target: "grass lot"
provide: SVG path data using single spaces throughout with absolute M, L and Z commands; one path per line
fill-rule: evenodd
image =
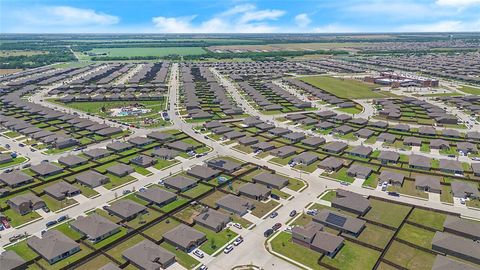
M 191 205 L 174 214 L 175 217 L 184 221 L 188 223 L 193 223 L 193 218 L 199 214 L 203 208 L 201 205 L 194 205 L 196 206 Z
M 189 200 L 181 197 L 177 197 L 177 200 L 174 201 L 160 208 L 161 211 L 166 213 L 170 212 L 183 205 L 187 203 L 188 201 Z
M 357 239 L 365 243 L 381 248 L 385 248 L 388 243 L 393 236 L 394 232 L 394 231 L 378 226 L 371 224 L 367 223 L 365 228 L 358 237 Z
M 201 202 L 209 206 L 210 207 L 215 208 L 215 202 L 219 199 L 225 196 L 226 196 L 226 194 L 222 192 L 218 191 L 215 191 L 215 192 L 202 199 Z
M 408 269 L 429 270 L 432 268 L 435 259 L 435 255 L 419 250 L 398 242 L 394 241 L 392 245 L 389 248 L 385 256 L 386 259 Z
M 301 80 L 323 90 L 342 98 L 358 99 L 373 98 L 379 98 L 386 97 L 386 95 L 373 91 L 376 86 L 372 84 L 365 83 L 357 80 L 349 79 L 336 78 L 328 76 L 310 76 L 301 78 Z
M 65 200 L 59 201 L 52 197 L 48 195 L 44 195 L 40 198 L 44 200 L 48 208 L 52 211 L 57 211 L 67 207 L 76 203 L 78 202 L 73 199 L 71 199 L 69 198 Z
M 127 229 L 123 227 L 120 227 L 120 231 L 113 235 L 112 235 L 105 239 L 101 241 L 94 244 L 92 245 L 97 249 L 98 249 L 105 246 L 109 244 L 126 235 L 127 231 Z
M 175 254 L 176 260 L 179 264 L 187 269 L 191 269 L 200 263 L 199 262 L 194 258 L 185 252 L 178 249 L 172 245 L 168 243 L 164 242 L 160 246 L 171 252 Z
M 109 57 L 130 57 L 141 56 L 139 57 L 148 56 L 152 56 L 161 57 L 169 55 L 195 55 L 204 54 L 205 50 L 200 47 L 162 47 L 158 48 L 154 47 L 150 48 L 138 47 L 140 48 L 102 48 L 94 49 L 87 52 L 90 53 L 97 54 L 100 58 L 104 54 Z
M 22 241 L 15 244 L 4 249 L 6 250 L 10 250 L 15 252 L 21 257 L 27 261 L 31 260 L 35 258 L 39 255 L 34 251 L 27 245 L 27 241 L 25 240 L 26 241 Z
M 84 270 L 99 269 L 106 265 L 107 264 L 113 262 L 105 256 L 103 255 L 99 255 L 93 259 L 83 264 L 77 268 L 75 269 L 80 270 Z
M 323 200 L 331 202 L 336 196 L 336 191 L 334 190 L 329 190 L 331 191 L 327 191 L 321 198 Z
M 336 268 L 341 269 L 373 269 L 373 267 L 380 256 L 380 252 L 353 243 L 348 241 L 345 241 L 343 246 L 333 259 L 327 256 L 323 257 L 321 261 Z
M 411 207 L 381 201 L 372 199 L 370 199 L 370 203 L 372 208 L 369 210 L 365 216 L 366 219 L 378 222 L 393 227 L 398 228 L 408 213 Z
M 197 186 L 190 189 L 181 194 L 191 198 L 194 198 L 203 194 L 211 190 L 213 188 L 209 186 L 201 183 L 200 182 Z
M 9 162 L 4 163 L 0 164 L 0 169 L 20 164 L 26 161 L 27 159 L 24 157 L 23 157 L 20 156 L 13 159 Z
M 322 173 L 322 175 L 330 177 L 336 179 L 340 181 L 348 182 L 349 183 L 353 183 L 355 179 L 352 177 L 348 176 L 347 171 L 349 170 L 345 167 L 343 167 L 337 171 L 330 174 L 328 173 Z
M 467 86 L 461 86 L 459 90 L 463 92 L 475 95 L 480 95 L 480 88 L 473 87 Z
M 431 246 L 432 240 L 435 234 L 435 233 L 410 224 L 404 224 L 399 232 L 397 236 L 398 238 L 417 245 L 426 248 L 431 248 Z
M 129 175 L 122 177 L 118 177 L 114 175 L 107 173 L 109 174 L 105 174 L 109 177 L 110 181 L 104 185 L 102 186 L 105 187 L 107 189 L 111 190 L 117 188 L 122 185 L 126 183 L 127 183 L 138 180 L 136 178 L 130 175 Z
M 265 203 L 263 202 L 255 202 L 255 207 L 251 212 L 251 214 L 257 217 L 261 218 L 280 204 L 277 201 L 271 200 Z
M 3 214 L 9 218 L 11 220 L 9 222 L 12 227 L 17 227 L 25 223 L 32 221 L 41 217 L 39 214 L 34 211 L 29 213 L 25 215 L 21 215 L 12 209 L 11 208 L 9 209 L 4 211 Z
M 203 243 L 200 247 L 201 250 L 210 255 L 211 255 L 220 248 L 233 239 L 238 235 L 234 232 L 227 228 L 219 232 L 218 233 L 199 225 L 195 225 L 194 228 L 197 230 L 206 234 L 207 241 Z
M 153 166 L 155 169 L 161 170 L 171 166 L 175 164 L 180 163 L 180 161 L 173 159 L 174 160 L 169 160 L 157 159 L 157 163 Z
M 446 218 L 446 214 L 425 210 L 419 208 L 415 208 L 412 212 L 408 219 L 408 220 L 421 225 L 436 229 L 437 230 L 443 230 L 443 224 Z
M 88 198 L 90 198 L 99 194 L 99 193 L 95 191 L 95 190 L 88 187 L 80 184 L 78 183 L 74 183 L 73 185 L 81 190 L 81 194 L 87 197 Z
M 70 227 L 70 222 L 65 222 L 53 228 L 53 230 L 56 230 L 61 232 L 70 238 L 75 241 L 79 240 L 82 236 L 83 235 Z
M 173 219 L 169 218 L 168 218 L 151 227 L 144 231 L 145 235 L 151 237 L 156 240 L 161 240 L 164 233 L 176 227 L 179 223 L 179 222 Z
M 272 239 L 271 244 L 272 250 L 313 269 L 325 269 L 317 264 L 321 254 L 310 249 L 296 244 L 292 242 L 290 233 L 282 232 Z
M 127 225 L 133 228 L 138 228 L 143 225 L 157 218 L 161 215 L 159 212 L 153 210 L 149 210 L 147 214 L 143 214 L 138 216 L 134 219 L 128 222 L 127 221 Z
M 398 192 L 402 194 L 406 194 L 412 196 L 428 199 L 428 194 L 425 192 L 420 190 L 415 187 L 415 182 L 413 181 L 405 180 L 402 186 L 395 186 L 389 185 L 387 189 L 389 191 Z

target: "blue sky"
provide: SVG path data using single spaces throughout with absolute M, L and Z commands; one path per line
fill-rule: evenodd
M 0 0 L 0 33 L 7 33 L 270 33 L 287 32 L 298 33 L 381 32 L 445 32 L 480 31 L 480 0 L 315 0 L 274 0 L 249 1 L 243 0 L 225 0 L 221 1 L 207 0 L 77 0 Z

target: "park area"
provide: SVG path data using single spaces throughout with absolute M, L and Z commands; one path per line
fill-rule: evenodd
M 81 54 L 81 58 L 100 57 L 158 57 L 162 57 L 170 55 L 198 55 L 206 53 L 206 51 L 200 47 L 139 47 L 133 48 L 96 48 Z
M 377 86 L 357 80 L 332 77 L 328 76 L 310 76 L 301 78 L 299 79 L 318 88 L 328 92 L 341 98 L 354 99 L 381 98 L 389 97 L 389 93 L 378 91 L 373 91 Z

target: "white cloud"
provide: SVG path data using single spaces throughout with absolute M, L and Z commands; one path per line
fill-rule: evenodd
M 436 3 L 438 5 L 444 6 L 463 7 L 471 5 L 480 4 L 480 0 L 437 0 Z
M 75 26 L 98 25 L 111 25 L 116 24 L 120 21 L 119 17 L 100 12 L 90 9 L 85 9 L 68 6 L 41 6 L 41 7 L 15 11 L 15 16 L 22 19 L 21 22 L 24 23 L 37 26 Z
M 277 27 L 270 25 L 268 21 L 276 20 L 284 15 L 286 11 L 270 9 L 259 10 L 254 4 L 237 5 L 206 20 L 196 23 L 194 22 L 197 16 L 195 15 L 184 17 L 165 17 L 161 16 L 151 18 L 157 32 L 165 33 L 269 33 L 278 31 Z
M 311 20 L 308 15 L 309 14 L 303 13 L 296 15 L 294 19 L 297 26 L 303 28 L 307 26 L 311 23 Z
M 406 32 L 463 32 L 478 31 L 480 28 L 480 20 L 467 22 L 456 20 L 444 20 L 446 21 L 441 21 L 433 23 L 423 24 L 416 24 L 404 25 L 398 28 L 397 31 Z

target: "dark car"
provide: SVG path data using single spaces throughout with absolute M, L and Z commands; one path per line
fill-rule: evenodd
M 271 193 L 270 196 L 272 198 L 278 200 L 280 200 L 280 197 L 276 194 Z
M 67 219 L 69 217 L 66 215 L 62 215 L 64 216 L 60 216 L 57 220 L 57 222 L 61 222 Z
M 292 210 L 289 215 L 290 217 L 294 217 L 297 213 L 297 211 L 296 210 Z
M 54 221 L 50 221 L 46 223 L 46 227 L 50 227 L 58 223 L 56 220 L 52 220 Z
M 281 228 L 282 224 L 280 223 L 276 223 L 276 224 L 272 226 L 272 229 L 276 231 L 277 230 Z
M 396 192 L 388 192 L 388 195 L 398 197 L 400 197 L 400 194 Z
M 268 229 L 264 232 L 264 236 L 267 237 L 268 237 L 274 233 L 274 230 L 272 229 Z

